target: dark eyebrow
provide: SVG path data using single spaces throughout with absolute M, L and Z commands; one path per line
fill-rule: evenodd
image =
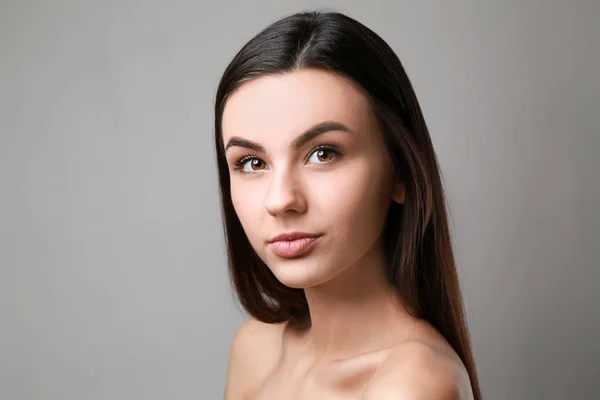
M 292 146 L 294 149 L 298 149 L 318 136 L 329 131 L 340 131 L 351 132 L 350 129 L 343 124 L 338 122 L 326 121 L 318 124 L 308 129 L 293 141 Z M 230 139 L 225 148 L 225 152 L 229 147 L 237 146 L 264 153 L 264 148 L 260 144 L 235 136 Z

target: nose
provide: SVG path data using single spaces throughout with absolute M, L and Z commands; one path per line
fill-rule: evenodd
M 272 173 L 272 176 L 269 189 L 265 201 L 265 206 L 270 215 L 275 216 L 280 216 L 290 212 L 301 213 L 305 211 L 307 206 L 305 197 L 303 193 L 301 182 L 290 172 L 283 172 L 281 173 Z

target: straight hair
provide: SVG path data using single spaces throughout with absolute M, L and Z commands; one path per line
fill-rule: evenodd
M 310 325 L 310 316 L 304 290 L 285 286 L 278 280 L 253 249 L 232 204 L 229 173 L 222 136 L 222 117 L 226 102 L 235 90 L 248 81 L 266 75 L 280 75 L 304 69 L 318 69 L 344 76 L 360 86 L 370 102 L 386 147 L 393 164 L 394 173 L 405 182 L 405 204 L 392 203 L 388 212 L 383 233 L 387 277 L 397 290 L 412 315 L 427 320 L 443 335 L 461 359 L 469 375 L 475 399 L 481 399 L 477 373 L 473 357 L 449 230 L 445 198 L 437 157 L 416 95 L 400 60 L 386 42 L 372 30 L 356 20 L 338 12 L 307 11 L 287 16 L 276 21 L 260 32 L 241 48 L 227 67 L 218 85 L 215 104 L 215 143 L 221 203 L 231 282 L 244 309 L 255 318 L 266 323 L 288 322 L 300 326 Z

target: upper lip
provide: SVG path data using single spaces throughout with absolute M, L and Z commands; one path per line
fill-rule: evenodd
M 269 240 L 269 243 L 271 243 L 279 241 L 291 241 L 300 239 L 305 238 L 315 238 L 321 236 L 320 234 L 315 234 L 300 232 L 291 232 L 289 233 L 285 233 L 275 236 Z

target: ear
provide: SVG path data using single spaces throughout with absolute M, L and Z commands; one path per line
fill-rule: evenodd
M 400 179 L 396 179 L 395 183 L 394 184 L 392 195 L 392 200 L 396 203 L 400 204 L 404 204 L 405 200 L 406 188 L 404 180 Z

